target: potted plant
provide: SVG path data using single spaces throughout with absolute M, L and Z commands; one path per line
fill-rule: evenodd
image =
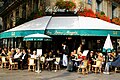
M 56 2 L 55 6 L 56 6 L 60 9 L 65 9 L 67 11 L 71 11 L 76 8 L 76 4 L 75 3 L 71 1 L 66 1 L 60 0 Z
M 101 12 L 97 12 L 96 15 L 96 17 L 102 20 L 109 22 L 111 22 L 110 18 L 107 16 L 105 14 L 102 10 Z
M 114 23 L 118 25 L 120 25 L 120 18 L 116 18 L 118 17 L 114 18 L 111 20 L 113 24 Z
M 95 18 L 96 16 L 94 12 L 93 13 L 92 9 L 86 9 L 86 8 L 82 11 L 79 10 L 77 13 L 79 16 L 91 17 Z

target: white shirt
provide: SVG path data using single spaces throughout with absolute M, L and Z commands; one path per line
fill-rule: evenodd
M 25 53 L 22 57 L 23 60 L 24 58 L 26 54 Z
M 15 59 L 19 58 L 22 54 L 23 53 L 17 53 L 14 55 L 14 59 Z
M 65 44 L 63 47 L 64 51 L 66 47 L 66 46 Z
M 32 58 L 36 59 L 37 57 L 37 55 L 31 55 L 31 59 Z

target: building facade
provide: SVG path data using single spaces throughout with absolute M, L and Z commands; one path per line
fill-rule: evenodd
M 60 0 L 4 0 L 0 1 L 3 3 L 2 7 L 0 7 L 0 17 L 2 17 L 3 25 L 1 29 L 0 28 L 0 32 L 2 32 L 17 26 L 25 22 L 35 18 L 36 17 L 42 16 L 40 15 L 35 16 L 35 14 L 39 12 L 40 13 L 43 15 L 47 15 L 44 13 L 48 11 L 46 10 L 49 9 L 51 10 L 47 10 L 52 12 L 55 7 L 55 3 Z M 63 0 L 66 1 L 73 1 L 76 5 L 76 10 L 77 10 L 82 7 L 83 8 L 91 8 L 95 13 L 101 11 L 103 11 L 106 15 L 110 17 L 111 20 L 112 18 L 116 17 L 120 18 L 120 1 L 118 0 Z M 5 46 L 9 46 L 14 47 L 15 43 L 13 43 L 15 39 L 3 39 L 3 46 L 2 44 L 3 48 Z M 19 43 L 19 39 L 18 42 L 16 43 Z
M 26 1 L 20 0 L 16 0 L 18 1 L 12 0 L 3 0 L 5 1 L 2 8 L 0 8 L 0 16 L 1 16 L 3 20 L 3 24 L 2 31 L 4 31 L 11 28 L 16 26 L 19 25 L 20 21 L 20 19 L 23 20 L 28 19 L 30 15 L 32 12 L 36 12 L 37 10 L 42 11 L 44 12 L 47 7 L 49 7 L 53 8 L 55 5 L 55 3 L 59 0 L 46 0 L 48 1 L 44 0 L 24 0 Z M 114 1 L 114 0 L 111 1 L 107 0 L 70 0 L 76 3 L 77 8 L 78 8 L 82 6 L 84 8 L 90 8 L 95 12 L 99 11 L 103 11 L 106 15 L 110 17 L 110 19 L 114 18 L 115 17 L 119 17 L 120 19 L 120 1 L 119 3 L 115 2 Z M 24 24 L 24 21 L 23 22 Z

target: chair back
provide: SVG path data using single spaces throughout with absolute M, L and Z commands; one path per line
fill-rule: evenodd
M 30 58 L 29 61 L 29 65 L 34 65 L 34 58 Z
M 2 56 L 2 63 L 5 63 L 6 61 L 6 57 Z
M 88 65 L 88 60 L 83 60 L 83 66 L 87 67 Z
M 13 62 L 12 63 L 12 58 L 9 58 L 9 63 L 12 64 Z
M 41 60 L 44 64 L 45 60 L 45 57 L 43 55 L 40 59 L 40 62 Z
M 56 57 L 56 62 L 60 63 L 58 62 L 60 62 L 60 57 Z
M 102 62 L 103 61 L 97 60 L 96 63 L 97 66 L 101 66 Z
M 47 56 L 47 54 L 44 54 L 45 59 Z

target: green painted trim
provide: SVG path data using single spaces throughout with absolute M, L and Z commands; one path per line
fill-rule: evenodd
M 42 39 L 38 38 L 40 39 L 34 38 L 24 38 L 23 41 L 43 41 L 43 39 Z
M 120 31 L 118 30 L 109 30 L 95 29 L 48 29 L 47 31 L 46 29 L 46 34 L 49 35 L 61 35 L 74 36 L 78 35 L 79 36 L 108 36 L 106 35 L 110 34 L 110 36 L 120 37 Z
M 52 39 L 42 38 L 32 38 L 34 37 L 30 38 L 31 37 L 27 38 L 23 38 L 23 41 L 52 41 Z
M 11 38 L 16 37 L 14 38 L 18 37 L 22 37 L 26 36 L 30 34 L 33 34 L 37 33 L 44 34 L 44 30 L 24 30 L 20 31 L 16 31 L 6 32 L 1 33 L 1 38 Z

